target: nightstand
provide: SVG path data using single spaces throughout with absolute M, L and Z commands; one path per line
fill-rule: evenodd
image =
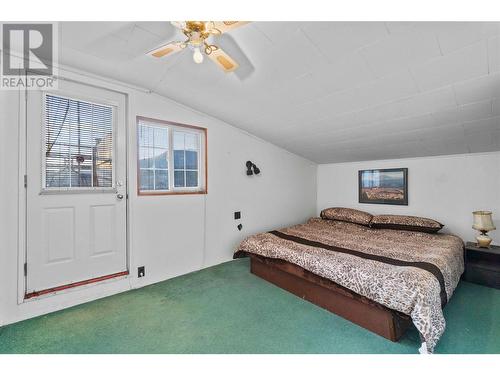
M 490 248 L 483 248 L 477 247 L 476 243 L 470 242 L 466 242 L 465 269 L 464 280 L 467 281 L 495 288 L 500 289 L 500 246 L 491 245 Z

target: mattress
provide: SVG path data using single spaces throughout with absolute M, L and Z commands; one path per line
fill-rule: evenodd
M 410 316 L 415 326 L 419 331 L 426 348 L 431 353 L 444 331 L 446 325 L 442 309 L 452 296 L 464 270 L 463 242 L 459 237 L 449 234 L 433 234 L 410 231 L 387 229 L 375 229 L 360 225 L 341 221 L 311 218 L 307 223 L 251 236 L 241 243 L 235 253 L 235 258 L 251 254 L 287 261 L 334 282 L 358 294 L 392 309 Z

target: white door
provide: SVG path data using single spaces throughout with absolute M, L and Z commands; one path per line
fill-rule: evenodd
M 27 240 L 26 293 L 31 295 L 78 283 L 122 273 L 127 270 L 126 251 L 126 139 L 125 98 L 123 94 L 65 81 L 59 81 L 59 89 L 55 91 L 28 91 L 27 96 Z

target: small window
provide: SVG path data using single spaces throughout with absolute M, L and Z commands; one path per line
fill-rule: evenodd
M 138 129 L 138 195 L 157 194 L 171 194 L 206 193 L 206 129 L 192 126 L 138 117 L 137 123 Z
M 199 186 L 199 175 L 198 164 L 200 144 L 199 135 L 197 134 L 181 131 L 174 130 L 174 187 L 179 188 L 186 187 L 190 188 Z
M 168 128 L 147 125 L 139 126 L 139 161 L 140 189 L 145 191 L 168 190 Z
M 82 190 L 98 188 L 113 188 L 113 107 L 64 97 L 46 94 L 45 99 L 45 116 L 44 120 L 45 144 L 44 188 L 48 190 Z

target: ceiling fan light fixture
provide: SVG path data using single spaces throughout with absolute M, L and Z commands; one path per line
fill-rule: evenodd
M 158 58 L 169 56 L 182 50 L 188 48 L 193 52 L 192 59 L 197 64 L 202 64 L 204 60 L 204 55 L 208 56 L 217 66 L 227 73 L 231 72 L 238 68 L 238 63 L 226 53 L 216 45 L 212 43 L 212 38 L 225 33 L 235 28 L 239 27 L 248 23 L 247 21 L 171 21 L 171 24 L 187 38 L 182 41 L 173 41 L 155 48 L 146 54 Z
M 204 59 L 203 55 L 198 47 L 196 48 L 194 48 L 193 59 L 195 63 L 200 64 L 202 63 Z

